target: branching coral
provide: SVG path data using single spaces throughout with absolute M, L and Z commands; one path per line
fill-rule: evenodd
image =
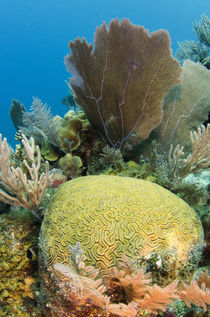
M 210 124 L 208 124 L 206 128 L 203 124 L 198 130 L 190 133 L 190 137 L 192 146 L 192 153 L 185 158 L 183 158 L 184 152 L 183 150 L 184 146 L 177 145 L 174 150 L 172 145 L 169 154 L 169 163 L 175 178 L 180 182 L 190 173 L 196 173 L 210 168 Z
M 29 163 L 25 160 L 23 162 L 30 176 L 27 178 L 26 174 L 22 171 L 20 167 L 15 168 L 11 165 L 10 158 L 10 150 L 5 137 L 2 142 L 2 136 L 0 133 L 0 174 L 1 186 L 5 189 L 0 191 L 0 200 L 8 204 L 15 206 L 20 206 L 24 207 L 28 209 L 38 217 L 38 211 L 42 201 L 43 196 L 47 187 L 49 183 L 49 165 L 46 160 L 46 167 L 45 171 L 39 177 L 39 173 L 41 162 L 41 157 L 40 150 L 38 146 L 35 147 L 34 140 L 32 137 L 30 141 L 23 135 L 22 143 L 26 152 Z M 35 151 L 37 156 L 35 159 Z

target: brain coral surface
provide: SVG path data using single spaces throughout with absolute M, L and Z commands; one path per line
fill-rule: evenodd
M 75 246 L 79 242 L 87 257 L 87 263 L 95 266 L 103 272 L 118 264 L 122 259 L 123 254 L 132 259 L 137 258 L 142 254 L 150 255 L 152 251 L 163 253 L 168 250 L 174 250 L 179 260 L 183 263 L 187 262 L 190 254 L 202 246 L 203 240 L 203 233 L 201 224 L 193 210 L 180 198 L 158 185 L 147 181 L 126 177 L 98 175 L 78 178 L 65 183 L 58 190 L 46 211 L 41 230 L 40 241 L 44 256 L 49 266 L 58 263 L 69 264 L 70 252 L 68 246 Z

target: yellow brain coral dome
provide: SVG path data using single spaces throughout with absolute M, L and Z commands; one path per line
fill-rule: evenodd
M 75 246 L 79 242 L 87 257 L 87 263 L 95 266 L 103 272 L 107 272 L 111 267 L 115 266 L 121 261 L 123 253 L 130 259 L 138 258 L 142 254 L 150 254 L 154 251 L 160 254 L 172 249 L 181 263 L 186 263 L 191 255 L 203 245 L 203 233 L 201 224 L 193 210 L 180 198 L 158 185 L 147 181 L 126 177 L 100 175 L 83 177 L 78 178 L 65 183 L 59 188 L 46 212 L 42 225 L 40 239 L 44 257 L 49 266 L 58 263 L 70 264 L 69 259 L 70 253 L 68 245 Z

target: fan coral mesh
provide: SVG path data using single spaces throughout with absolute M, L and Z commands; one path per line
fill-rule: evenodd
M 94 45 L 94 52 L 92 44 L 88 44 L 85 39 L 81 40 L 78 37 L 74 42 L 70 42 L 71 55 L 67 55 L 64 60 L 67 69 L 72 75 L 70 83 L 74 91 L 77 104 L 83 108 L 86 114 L 88 119 L 101 135 L 107 139 L 111 146 L 116 147 L 122 147 L 124 143 L 134 131 L 138 134 L 141 140 L 147 139 L 151 131 L 159 125 L 162 119 L 162 109 L 163 99 L 171 87 L 180 82 L 179 80 L 181 69 L 178 62 L 171 55 L 170 42 L 170 38 L 167 31 L 161 30 L 154 32 L 150 35 L 143 27 L 132 25 L 127 19 L 123 19 L 121 23 L 116 19 L 110 22 L 109 31 L 105 23 L 96 29 Z

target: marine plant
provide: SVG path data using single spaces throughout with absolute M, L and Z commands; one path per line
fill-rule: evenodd
M 210 20 L 207 15 L 203 14 L 202 16 L 201 14 L 201 20 L 193 25 L 193 30 L 195 33 L 199 41 L 204 44 L 208 47 L 210 47 Z
M 207 61 L 209 50 L 208 48 L 199 42 L 193 41 L 192 40 L 190 41 L 187 40 L 183 42 L 178 42 L 179 47 L 176 53 L 177 58 L 178 58 L 183 64 L 184 60 L 188 59 L 194 62 L 200 62 L 205 66 Z

